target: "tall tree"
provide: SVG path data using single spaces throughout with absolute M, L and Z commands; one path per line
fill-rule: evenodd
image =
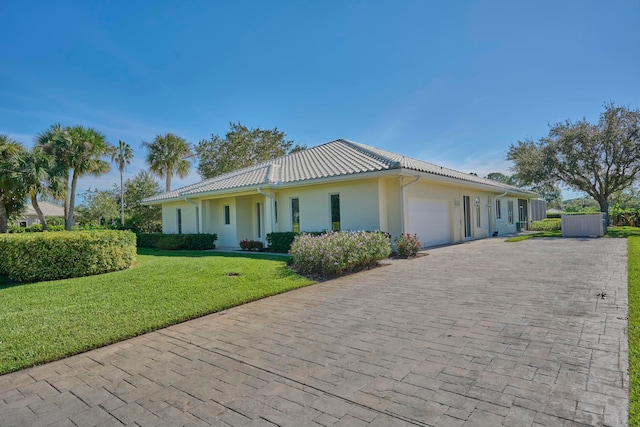
M 194 155 L 190 144 L 184 139 L 171 133 L 163 135 L 157 135 L 152 142 L 143 142 L 143 144 L 148 150 L 146 161 L 150 168 L 151 172 L 155 174 L 161 178 L 165 178 L 165 191 L 171 191 L 171 178 L 175 174 L 182 178 L 187 176 L 190 170 L 191 166 L 190 160 Z
M 118 144 L 113 151 L 111 155 L 111 160 L 117 164 L 120 174 L 120 205 L 121 221 L 121 225 L 124 225 L 124 199 L 123 176 L 124 170 L 126 165 L 130 164 L 133 157 L 133 151 L 130 145 L 120 140 Z
M 54 156 L 59 167 L 58 172 L 65 177 L 67 187 L 65 201 L 66 210 L 65 229 L 70 230 L 74 222 L 74 210 L 76 194 L 77 182 L 80 177 L 88 175 L 100 176 L 110 171 L 110 164 L 102 158 L 112 152 L 112 147 L 106 140 L 105 136 L 94 129 L 78 126 L 62 128 L 58 125 L 54 125 L 49 130 L 38 136 L 37 143 L 43 145 L 43 149 Z
M 157 180 L 148 171 L 142 170 L 132 179 L 126 180 L 124 184 L 125 192 L 125 196 L 127 201 L 127 227 L 131 228 L 135 231 L 148 232 L 152 232 L 161 231 L 162 211 L 161 207 L 157 205 L 151 206 L 147 205 L 143 205 L 139 202 L 145 198 L 153 196 L 161 192 L 161 187 Z
M 5 134 L 0 134 L 0 172 L 0 211 L 0 233 L 6 233 L 8 230 L 8 219 L 24 208 L 24 198 L 26 191 L 19 181 L 15 180 L 15 176 L 12 172 L 16 170 L 17 166 L 17 159 L 24 150 L 24 147 L 19 143 Z
M 13 177 L 15 181 L 20 182 L 22 186 L 26 191 L 31 201 L 32 206 L 36 212 L 42 227 L 43 231 L 47 231 L 47 221 L 38 203 L 38 196 L 48 194 L 50 188 L 56 186 L 58 178 L 53 171 L 55 170 L 55 159 L 50 155 L 45 152 L 41 146 L 36 145 L 29 151 L 24 151 L 21 155 L 17 155 L 15 168 L 13 172 Z
M 210 140 L 202 140 L 196 147 L 197 156 L 199 160 L 198 173 L 205 179 L 263 162 L 307 148 L 304 146 L 294 145 L 292 141 L 285 139 L 285 133 L 278 130 L 277 127 L 271 130 L 263 130 L 259 128 L 251 129 L 239 123 L 230 123 L 230 131 L 226 133 L 224 139 L 217 135 L 213 134 Z
M 69 201 L 68 194 L 69 174 L 68 160 L 72 143 L 69 133 L 59 124 L 53 124 L 45 131 L 40 133 L 36 138 L 36 146 L 41 147 L 44 152 L 52 156 L 55 160 L 55 164 L 49 175 L 56 178 L 51 181 L 50 191 L 51 195 L 55 201 L 63 201 L 65 220 L 65 224 L 69 210 Z
M 118 197 L 115 190 L 107 190 L 89 189 L 82 194 L 83 203 L 78 206 L 78 221 L 81 226 L 92 223 L 99 226 L 110 226 L 115 221 L 119 214 L 118 205 L 117 201 Z
M 540 139 L 537 143 L 528 139 L 511 146 L 506 158 L 514 162 L 512 169 L 516 172 L 520 180 L 528 184 L 556 183 L 560 182 L 575 190 L 584 191 L 598 202 L 601 212 L 608 213 L 609 207 L 609 198 L 615 193 L 631 186 L 640 175 L 640 110 L 634 110 L 605 103 L 605 111 L 601 114 L 597 124 L 591 124 L 584 119 L 575 123 L 568 121 L 551 126 L 548 136 Z

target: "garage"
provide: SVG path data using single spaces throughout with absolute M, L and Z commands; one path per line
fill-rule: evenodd
M 407 232 L 411 234 L 417 234 L 423 246 L 427 247 L 447 244 L 451 243 L 451 230 L 450 205 L 448 201 L 419 199 L 411 198 L 408 203 L 408 221 Z

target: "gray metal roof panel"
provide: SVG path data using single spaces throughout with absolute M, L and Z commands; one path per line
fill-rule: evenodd
M 263 185 L 271 183 L 291 183 L 340 176 L 402 168 L 495 187 L 510 191 L 527 192 L 522 189 L 457 171 L 388 151 L 347 140 L 340 139 L 324 144 L 209 179 L 175 190 L 145 199 L 146 203 L 174 199 L 186 196 L 245 187 Z

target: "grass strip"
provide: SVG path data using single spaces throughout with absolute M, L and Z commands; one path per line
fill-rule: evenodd
M 505 242 L 517 242 L 534 238 L 557 237 L 562 237 L 562 231 L 558 230 L 552 231 L 546 231 L 534 233 L 524 234 L 512 237 L 506 239 Z
M 189 251 L 163 251 L 151 249 L 139 249 L 136 265 L 131 269 L 95 276 L 25 284 L 12 284 L 4 278 L 0 278 L 0 374 L 59 359 L 198 317 L 310 284 L 310 280 L 294 273 L 287 267 L 288 258 L 265 255 L 229 254 Z

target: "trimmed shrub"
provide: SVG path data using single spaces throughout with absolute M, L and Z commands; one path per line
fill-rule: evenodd
M 547 212 L 546 214 L 546 218 L 549 219 L 560 219 L 562 214 L 564 213 L 560 212 Z
M 259 251 L 263 249 L 264 248 L 264 244 L 260 241 L 249 240 L 245 239 L 245 240 L 240 241 L 239 245 L 243 251 Z
M 69 233 L 37 233 L 9 235 L 0 237 L 0 271 L 8 275 L 10 279 L 18 282 L 52 280 L 100 274 L 125 269 L 131 266 L 136 257 L 136 235 L 130 232 L 109 231 L 88 231 Z
M 407 234 L 398 236 L 395 240 L 396 249 L 399 257 L 405 257 L 416 256 L 419 251 L 421 247 L 421 243 L 416 233 L 412 235 L 408 233 Z
M 297 232 L 273 232 L 267 234 L 266 237 L 270 251 L 280 253 L 288 253 L 294 240 L 296 236 L 301 234 Z
M 201 250 L 214 249 L 217 238 L 217 234 L 173 234 L 151 233 L 141 233 L 137 235 L 138 241 L 138 247 L 145 248 L 151 248 L 167 250 Z
M 30 226 L 25 228 L 25 232 L 42 232 L 43 230 L 42 225 L 40 224 L 33 224 Z
M 387 257 L 391 252 L 390 240 L 387 234 L 380 232 L 369 232 L 359 231 L 357 232 L 330 232 L 317 236 L 306 234 L 296 236 L 290 250 L 294 266 L 299 272 L 324 277 L 334 277 L 366 269 L 376 265 L 378 261 Z
M 297 232 L 277 232 L 267 233 L 266 238 L 269 246 L 268 248 L 270 252 L 283 253 L 289 253 L 292 244 L 296 236 L 298 236 L 302 234 L 306 234 L 314 236 L 319 236 L 327 233 L 327 231 L 323 231 L 317 232 L 305 232 L 301 233 Z
M 540 221 L 534 221 L 529 224 L 529 231 L 548 231 L 561 230 L 561 219 L 552 218 L 548 218 Z

